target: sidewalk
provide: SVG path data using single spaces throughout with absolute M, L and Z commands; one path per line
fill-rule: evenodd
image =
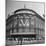
M 44 43 L 44 40 L 34 40 L 32 41 L 22 41 L 22 45 L 31 44 L 40 44 Z M 20 40 L 18 44 L 18 41 L 8 41 L 7 40 L 6 45 L 10 46 L 8 45 L 20 45 L 21 43 L 21 42 Z

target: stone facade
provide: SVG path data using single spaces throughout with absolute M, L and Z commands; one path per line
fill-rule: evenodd
M 44 30 L 45 26 L 45 20 L 39 15 L 34 11 L 29 9 L 19 9 L 15 11 L 14 14 L 9 17 L 6 21 L 6 37 L 9 38 L 11 37 L 15 39 L 18 38 L 22 38 L 22 39 L 26 37 L 28 38 L 26 39 L 31 38 L 29 39 L 34 38 L 37 39 L 35 40 L 39 39 L 40 36 L 42 40 L 45 36 L 45 28 Z

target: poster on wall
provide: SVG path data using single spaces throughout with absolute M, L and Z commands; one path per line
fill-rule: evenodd
M 24 1 L 20 1 L 10 0 L 6 0 L 6 16 L 5 14 L 6 18 L 5 16 L 6 22 L 6 46 L 10 46 L 21 45 L 28 45 L 31 44 L 29 45 L 34 44 L 45 44 L 45 12 L 44 7 L 45 9 L 45 3 L 43 2 L 38 2 Z

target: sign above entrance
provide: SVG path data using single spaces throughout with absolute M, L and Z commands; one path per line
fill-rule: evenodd
M 17 12 L 14 14 L 25 13 L 36 14 L 34 12 L 30 11 L 20 11 L 18 12 Z

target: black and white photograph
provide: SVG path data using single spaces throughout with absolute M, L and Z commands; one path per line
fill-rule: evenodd
M 6 22 L 5 20 L 6 24 L 6 46 L 10 46 L 23 45 L 28 45 L 31 44 L 29 45 L 34 44 L 45 44 L 45 2 L 39 2 L 25 1 L 20 1 L 10 0 L 6 0 L 6 13 L 5 18 Z

